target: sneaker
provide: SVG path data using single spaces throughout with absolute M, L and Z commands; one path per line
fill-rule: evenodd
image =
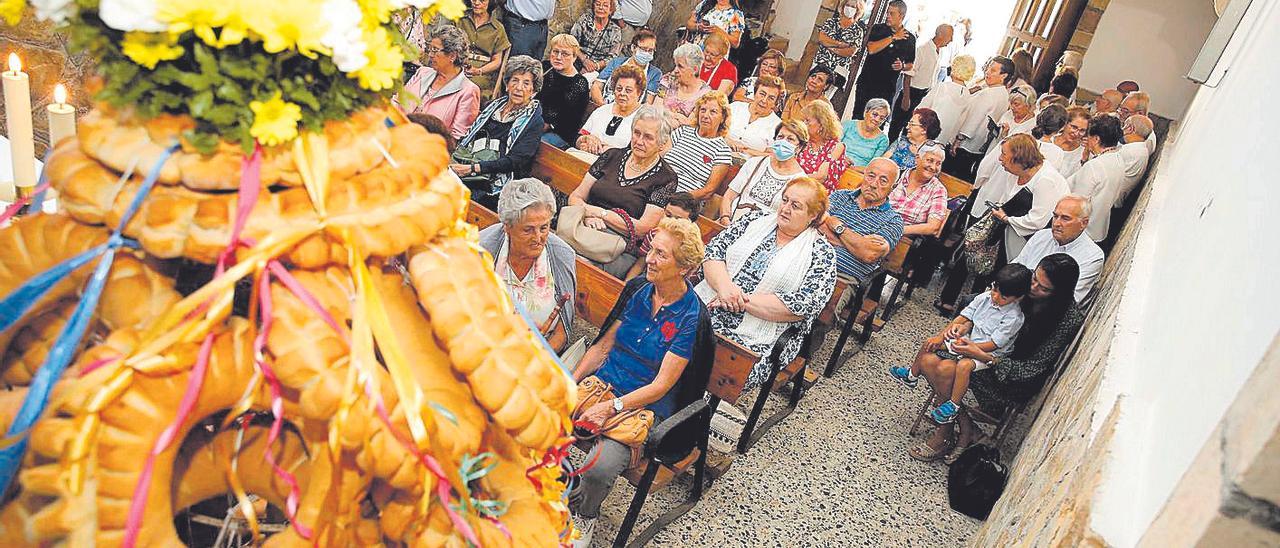
M 888 373 L 892 378 L 908 388 L 916 389 L 918 382 L 918 377 L 911 375 L 909 367 L 895 366 L 889 368 Z
M 959 409 L 958 405 L 949 400 L 930 411 L 930 418 L 936 423 L 940 425 L 950 424 L 954 421 Z
M 595 526 L 598 518 L 586 518 L 575 514 L 571 517 L 578 534 L 578 538 L 572 541 L 572 548 L 588 548 L 590 547 Z

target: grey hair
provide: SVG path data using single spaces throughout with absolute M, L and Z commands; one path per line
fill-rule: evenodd
M 692 68 L 697 69 L 703 64 L 705 57 L 702 49 L 696 45 L 691 43 L 686 43 L 676 48 L 672 55 L 674 60 L 685 60 Z
M 889 104 L 887 100 L 877 97 L 869 100 L 866 104 L 863 111 L 864 114 L 874 110 L 881 109 L 887 112 L 889 111 Z
M 466 61 L 466 56 L 470 46 L 469 39 L 463 31 L 456 27 L 451 26 L 443 26 L 431 35 L 431 39 L 440 39 L 443 53 L 454 56 L 454 65 L 463 66 Z
M 1009 97 L 1009 102 L 1019 101 L 1026 105 L 1034 106 L 1037 99 L 1037 93 L 1034 88 L 1027 84 L 1023 84 L 1014 87 L 1010 92 Z
M 524 178 L 510 181 L 501 189 L 497 203 L 497 213 L 502 224 L 509 227 L 513 226 L 522 219 L 527 209 L 537 206 L 545 207 L 548 211 L 554 213 L 556 209 L 556 203 L 554 195 L 550 187 L 536 178 Z
M 665 145 L 670 142 L 671 137 L 671 133 L 673 129 L 663 114 L 656 106 L 650 105 L 642 105 L 636 111 L 633 118 L 632 125 L 643 120 L 651 120 L 658 123 L 658 132 L 659 144 Z
M 520 73 L 527 73 L 532 77 L 535 94 L 541 91 L 543 83 L 543 74 L 541 62 L 525 55 L 520 55 L 509 58 L 506 64 L 506 69 L 505 82 L 509 83 L 510 79 Z
M 1085 219 L 1091 218 L 1092 210 L 1092 204 L 1089 198 L 1079 194 L 1068 194 L 1059 199 L 1059 203 L 1070 200 L 1071 201 L 1075 201 L 1079 206 L 1081 216 Z
M 1154 130 L 1153 124 L 1151 120 L 1148 116 L 1140 114 L 1136 114 L 1129 117 L 1124 123 L 1125 131 L 1133 133 L 1144 139 L 1148 138 Z

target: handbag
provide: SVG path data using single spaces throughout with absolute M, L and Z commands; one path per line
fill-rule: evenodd
M 608 263 L 615 260 L 630 247 L 635 235 L 634 226 L 631 218 L 624 210 L 614 209 L 627 223 L 628 233 L 625 237 L 611 230 L 599 230 L 586 225 L 586 206 L 576 205 L 567 205 L 560 210 L 556 234 L 582 256 L 598 263 Z
M 965 450 L 951 466 L 948 472 L 948 495 L 950 507 L 956 511 L 980 520 L 986 519 L 1005 488 L 1008 476 L 1008 469 L 1000 461 L 1000 454 L 997 448 L 982 444 L 974 444 Z
M 579 440 L 603 436 L 633 448 L 642 447 L 655 420 L 653 411 L 641 408 L 625 410 L 605 420 L 603 424 L 593 425 L 595 429 L 579 436 Z M 576 426 L 579 422 L 579 418 L 584 411 L 601 402 L 609 402 L 616 397 L 611 385 L 593 375 L 585 378 L 578 385 L 579 402 L 571 415 Z
M 744 186 L 743 191 L 736 197 L 731 211 L 730 218 L 731 222 L 737 220 L 738 216 L 738 210 L 742 209 L 755 210 L 760 208 L 754 204 L 740 205 L 741 201 L 758 183 L 756 176 L 765 163 L 770 160 L 766 157 L 751 171 Z
M 979 220 L 964 231 L 962 246 L 964 256 L 969 272 L 976 276 L 984 276 L 990 274 L 994 269 L 999 253 L 1000 239 L 992 237 L 1003 229 L 1004 224 L 1000 222 L 988 211 Z
M 499 152 L 490 148 L 478 147 L 477 143 L 489 141 L 487 132 L 480 130 L 471 142 L 465 145 L 459 144 L 451 156 L 452 163 L 467 165 L 478 164 L 482 162 L 497 160 L 500 156 Z M 484 194 L 492 194 L 495 180 L 493 174 L 474 174 L 460 178 L 464 184 L 474 192 Z

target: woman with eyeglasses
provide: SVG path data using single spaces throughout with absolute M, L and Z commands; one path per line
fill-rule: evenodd
M 1053 143 L 1063 150 L 1064 154 L 1060 162 L 1055 166 L 1061 175 L 1068 179 L 1078 171 L 1086 160 L 1088 155 L 1085 141 L 1091 116 L 1089 110 L 1083 107 L 1073 107 L 1067 110 L 1068 118 L 1067 123 L 1058 134 L 1054 136 Z
M 1023 84 L 1015 86 L 1008 94 L 1008 109 L 999 119 L 996 124 L 1001 129 L 997 140 L 1002 140 L 1019 133 L 1030 134 L 1036 123 L 1035 116 L 1035 106 L 1037 99 L 1036 91 L 1031 86 Z
M 596 109 L 583 125 L 575 142 L 575 148 L 594 155 L 599 155 L 610 148 L 626 148 L 631 141 L 633 118 L 641 105 L 640 99 L 646 84 L 644 71 L 632 65 L 621 65 L 612 72 L 609 84 L 614 92 L 614 102 L 606 104 Z
M 899 166 L 900 170 L 905 171 L 913 169 L 916 165 L 918 152 L 921 146 L 928 142 L 932 142 L 939 134 L 941 130 L 937 114 L 929 108 L 917 108 L 908 122 L 903 133 L 882 156 L 892 160 Z
M 720 224 L 727 225 L 753 210 L 778 211 L 782 198 L 782 190 L 792 180 L 805 176 L 805 172 L 796 158 L 798 151 L 807 144 L 809 137 L 806 126 L 798 120 L 780 123 L 774 133 L 774 141 L 768 146 L 769 155 L 750 158 L 741 168 L 725 192 L 717 220 Z
M 432 36 L 423 56 L 424 66 L 418 68 L 405 86 L 396 103 L 406 109 L 406 114 L 427 114 L 449 123 L 450 132 L 455 139 L 463 137 L 480 112 L 480 88 L 468 78 L 464 70 L 469 43 L 465 33 L 452 25 L 441 28 Z
M 570 32 L 578 41 L 582 48 L 578 53 L 578 61 L 585 71 L 593 73 L 600 71 L 610 60 L 620 53 L 622 41 L 622 29 L 611 20 L 617 6 L 615 0 L 593 0 L 589 11 L 585 12 L 573 25 Z
M 724 33 L 717 29 L 708 36 L 703 48 L 704 60 L 699 69 L 699 79 L 707 83 L 711 89 L 722 92 L 727 96 L 737 84 L 738 78 L 737 66 L 727 58 L 730 49 L 729 40 Z
M 704 60 L 704 54 L 701 48 L 692 44 L 682 44 L 673 53 L 674 69 L 661 78 L 657 95 L 651 98 L 651 103 L 662 108 L 670 125 L 676 127 L 690 123 L 694 105 L 699 98 L 713 90 L 706 82 L 699 78 L 699 70 Z
M 546 126 L 542 140 L 562 150 L 568 148 L 577 138 L 583 124 L 589 97 L 589 84 L 576 68 L 574 61 L 579 44 L 573 36 L 566 34 L 558 34 L 549 41 L 548 59 L 543 62 L 544 76 L 543 88 L 536 98 L 541 102 Z
M 849 161 L 851 168 L 860 173 L 870 161 L 884 153 L 889 148 L 889 141 L 882 128 L 889 114 L 889 105 L 887 100 L 880 98 L 873 98 L 867 102 L 862 119 L 846 121 L 842 126 L 843 130 L 841 140 L 845 147 L 845 157 Z
M 540 62 L 528 56 L 515 56 L 508 61 L 505 73 L 504 94 L 484 107 L 465 136 L 459 140 L 459 147 L 497 151 L 497 159 L 466 164 L 450 164 L 450 169 L 461 178 L 483 176 L 488 182 L 487 188 L 481 187 L 472 188 L 474 200 L 491 208 L 496 207 L 497 196 L 508 180 L 529 176 L 545 125 L 541 105 L 536 96 L 543 85 L 543 72 Z
M 754 100 L 757 85 L 761 78 L 772 77 L 783 79 L 787 68 L 785 58 L 781 52 L 775 49 L 769 49 L 761 56 L 753 75 L 742 80 L 732 96 L 732 101 L 748 103 Z M 774 111 L 780 115 L 787 96 L 785 88 L 781 93 Z

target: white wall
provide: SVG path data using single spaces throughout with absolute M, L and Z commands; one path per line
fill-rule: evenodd
M 821 24 L 815 20 L 823 0 L 776 0 L 774 6 L 776 13 L 772 29 L 773 34 L 789 39 L 788 49 L 784 53 L 787 58 L 794 60 L 800 60 L 816 24 Z
M 1216 20 L 1211 0 L 1111 0 L 1102 16 L 1094 36 L 1088 48 L 1079 86 L 1098 93 L 1124 80 L 1133 80 L 1152 95 L 1151 111 L 1166 118 L 1179 119 L 1195 94 L 1197 85 L 1183 78 Z M 1255 0 L 1255 4 L 1266 0 Z
M 1258 136 L 1270 135 L 1280 120 L 1273 98 L 1280 87 L 1280 64 L 1274 60 L 1280 45 L 1280 1 L 1255 0 L 1232 44 L 1229 70 L 1216 88 L 1200 87 L 1152 182 L 1154 187 L 1115 328 L 1112 350 L 1095 411 L 1095 430 L 1118 396 L 1122 414 L 1110 448 L 1111 456 L 1092 510 L 1093 527 L 1110 545 L 1131 546 L 1141 537 L 1280 329 L 1280 220 L 1274 204 L 1280 203 L 1280 185 L 1275 184 L 1274 142 Z M 1158 42 L 1144 49 L 1162 49 Z

